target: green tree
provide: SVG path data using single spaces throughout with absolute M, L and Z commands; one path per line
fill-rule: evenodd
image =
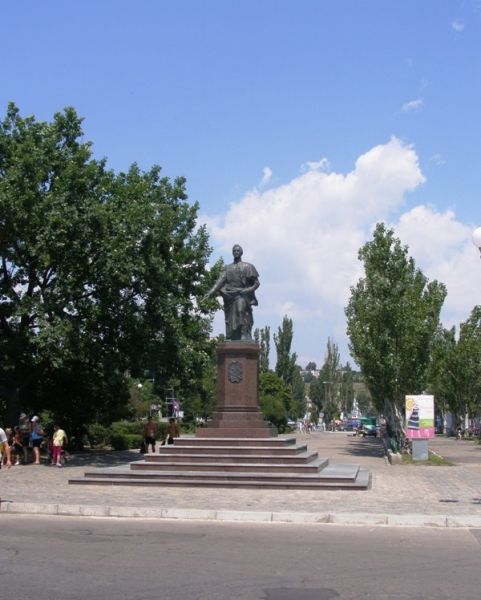
M 285 316 L 281 325 L 278 329 L 278 333 L 273 335 L 277 353 L 277 358 L 275 372 L 289 388 L 291 396 L 291 400 L 287 409 L 289 417 L 294 419 L 304 416 L 306 408 L 305 395 L 305 387 L 301 372 L 301 368 L 296 364 L 297 356 L 296 352 L 291 352 L 291 348 L 293 336 L 293 323 L 291 319 Z
M 456 335 L 455 326 L 448 330 L 441 326 L 439 326 L 436 331 L 433 340 L 431 358 L 427 372 L 427 389 L 435 396 L 435 402 L 436 412 L 444 415 L 448 410 L 452 410 L 457 414 L 461 398 L 459 394 L 458 380 L 463 376 L 459 373 L 458 364 Z
M 457 401 L 451 403 L 453 409 L 461 416 L 472 414 L 479 414 L 481 406 L 481 306 L 475 306 L 472 311 L 470 317 L 460 325 L 459 339 L 457 344 L 455 353 L 456 379 L 458 394 Z M 451 373 L 455 370 L 451 368 Z
M 349 362 L 347 362 L 344 368 L 341 369 L 340 378 L 340 387 L 339 391 L 340 405 L 341 409 L 345 414 L 351 412 L 353 407 L 354 395 L 354 389 L 353 372 L 350 366 Z
M 151 413 L 151 405 L 161 405 L 161 398 L 155 393 L 153 381 L 133 379 L 128 383 L 129 387 L 128 415 L 137 420 L 144 418 Z
M 300 367 L 297 367 L 295 370 L 291 387 L 292 393 L 292 402 L 289 411 L 289 415 L 293 420 L 303 418 L 306 412 L 305 386 Z
M 292 399 L 291 389 L 285 383 L 276 373 L 269 371 L 260 374 L 259 383 L 259 404 L 262 412 L 267 420 L 277 427 L 281 432 L 286 428 L 289 413 L 289 409 Z
M 360 413 L 364 416 L 370 415 L 372 411 L 372 399 L 368 389 L 363 387 L 357 391 L 356 395 L 356 399 L 357 403 Z
M 429 390 L 435 395 L 436 405 L 442 412 L 449 410 L 453 412 L 459 423 L 463 424 L 465 416 L 471 414 L 479 414 L 481 407 L 481 306 L 476 306 L 472 311 L 470 317 L 460 325 L 459 338 L 457 342 L 454 328 L 447 330 L 440 327 L 434 340 L 432 358 L 428 371 L 429 383 Z
M 325 421 L 329 423 L 334 419 L 339 417 L 341 411 L 340 396 L 341 369 L 340 356 L 337 344 L 329 337 L 326 349 L 326 356 L 323 365 L 320 370 L 319 379 L 324 389 L 324 396 L 323 409 Z
M 363 262 L 365 275 L 351 290 L 351 296 L 346 311 L 351 354 L 361 368 L 377 409 L 384 413 L 393 434 L 400 435 L 405 394 L 422 392 L 426 384 L 426 370 L 429 363 L 433 340 L 439 321 L 439 315 L 446 293 L 445 286 L 437 281 L 429 282 L 420 270 L 416 268 L 414 260 L 408 256 L 408 248 L 402 246 L 399 240 L 395 238 L 392 230 L 387 230 L 384 224 L 380 223 L 375 228 L 373 240 L 365 244 L 359 251 L 359 259 Z
M 182 404 L 184 412 L 184 421 L 195 423 L 198 418 L 205 420 L 211 416 L 215 407 L 216 395 L 217 365 L 215 347 L 220 341 L 219 339 L 212 339 L 210 343 L 210 351 L 204 354 L 205 359 L 203 365 L 201 377 L 197 378 L 195 388 L 183 389 L 184 397 Z
M 205 269 L 210 252 L 206 230 L 197 226 L 197 205 L 188 204 L 183 177 L 173 181 L 161 176 L 159 166 L 143 173 L 134 163 L 127 173 L 116 174 L 106 168 L 106 162 L 91 159 L 91 144 L 82 140 L 81 120 L 71 107 L 55 115 L 51 123 L 37 122 L 34 117 L 22 118 L 12 103 L 0 125 L 0 349 L 1 399 L 8 423 L 15 423 L 20 408 L 31 410 L 48 409 L 61 416 L 66 426 L 72 429 L 88 422 L 111 420 L 125 415 L 129 394 L 127 373 L 138 378 L 146 368 L 153 373 L 156 385 L 164 385 L 174 376 L 188 387 L 201 371 L 210 327 L 209 315 L 197 308 L 197 301 L 212 282 Z
M 270 326 L 266 326 L 261 329 L 256 328 L 254 332 L 254 339 L 260 348 L 259 365 L 259 372 L 264 373 L 269 371 L 270 338 Z
M 274 335 L 274 341 L 277 353 L 277 360 L 275 370 L 276 374 L 288 385 L 292 384 L 296 367 L 297 356 L 296 353 L 291 353 L 291 347 L 293 336 L 293 323 L 291 319 L 286 316 L 284 316 L 282 324 L 278 329 L 278 333 Z
M 319 419 L 320 413 L 323 412 L 323 408 L 326 402 L 326 391 L 325 387 L 320 379 L 313 378 L 313 380 L 307 384 L 308 386 L 308 394 L 313 406 L 313 413 L 312 418 L 317 422 Z

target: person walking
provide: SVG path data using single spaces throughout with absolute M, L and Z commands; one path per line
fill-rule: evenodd
M 37 465 L 41 464 L 40 461 L 40 448 L 43 442 L 44 432 L 42 427 L 38 416 L 34 416 L 31 420 L 32 426 L 31 434 L 31 438 L 34 455 L 34 464 Z
M 27 464 L 28 460 L 28 451 L 30 444 L 31 428 L 32 430 L 31 424 L 27 415 L 23 411 L 19 417 L 19 421 L 18 426 L 22 437 L 21 442 L 23 450 L 23 456 L 24 464 Z
M 7 438 L 7 444 L 10 450 L 10 459 L 12 458 L 13 450 L 13 441 L 14 436 L 12 428 L 5 428 L 4 431 Z M 7 465 L 6 464 L 7 460 L 7 455 L 3 456 L 3 464 Z
M 162 445 L 169 444 L 174 444 L 174 439 L 180 437 L 180 428 L 176 422 L 175 418 L 170 418 L 166 433 L 166 437 Z
M 8 469 L 12 466 L 11 459 L 11 453 L 6 432 L 0 427 L 0 467 L 1 469 L 4 454 L 6 458 L 5 465 Z
M 149 453 L 149 445 L 151 446 L 153 454 L 156 450 L 156 441 L 158 433 L 158 425 L 153 421 L 151 416 L 149 416 L 147 421 L 144 427 L 144 439 L 145 453 Z
M 15 426 L 13 434 L 13 443 L 11 447 L 12 452 L 15 457 L 15 466 L 20 465 L 20 458 L 22 455 L 24 450 L 22 442 L 23 437 L 21 432 L 19 426 Z
M 58 424 L 54 424 L 54 431 L 52 443 L 52 465 L 54 464 L 58 467 L 62 467 L 61 458 L 62 452 L 64 445 L 68 443 L 68 439 L 66 434 L 64 430 L 60 428 Z

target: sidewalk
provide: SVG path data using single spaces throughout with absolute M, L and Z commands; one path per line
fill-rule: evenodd
M 430 448 L 456 464 L 452 467 L 416 466 L 390 466 L 384 456 L 380 440 L 373 438 L 360 439 L 346 433 L 320 433 L 296 435 L 298 442 L 306 442 L 309 448 L 337 463 L 358 463 L 372 472 L 372 488 L 365 491 L 336 491 L 281 490 L 169 487 L 107 487 L 68 485 L 68 478 L 83 476 L 85 470 L 126 465 L 129 461 L 142 459 L 142 455 L 134 451 L 78 454 L 64 467 L 25 465 L 0 470 L 0 512 L 108 517 L 126 517 L 271 522 L 282 522 L 455 527 L 481 527 L 481 446 L 474 442 L 440 438 L 430 442 Z

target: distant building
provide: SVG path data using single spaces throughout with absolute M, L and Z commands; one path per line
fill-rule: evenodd
M 320 374 L 320 370 L 300 370 L 301 375 L 304 381 L 312 376 L 313 378 L 318 379 Z

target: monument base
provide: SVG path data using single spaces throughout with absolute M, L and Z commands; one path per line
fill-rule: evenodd
M 258 345 L 253 342 L 235 342 L 223 342 L 216 347 L 218 372 L 217 393 L 217 403 L 213 418 L 205 427 L 196 430 L 196 437 L 206 438 L 221 437 L 252 438 L 265 438 L 277 436 L 277 430 L 265 421 L 258 405 L 258 360 L 260 352 Z

